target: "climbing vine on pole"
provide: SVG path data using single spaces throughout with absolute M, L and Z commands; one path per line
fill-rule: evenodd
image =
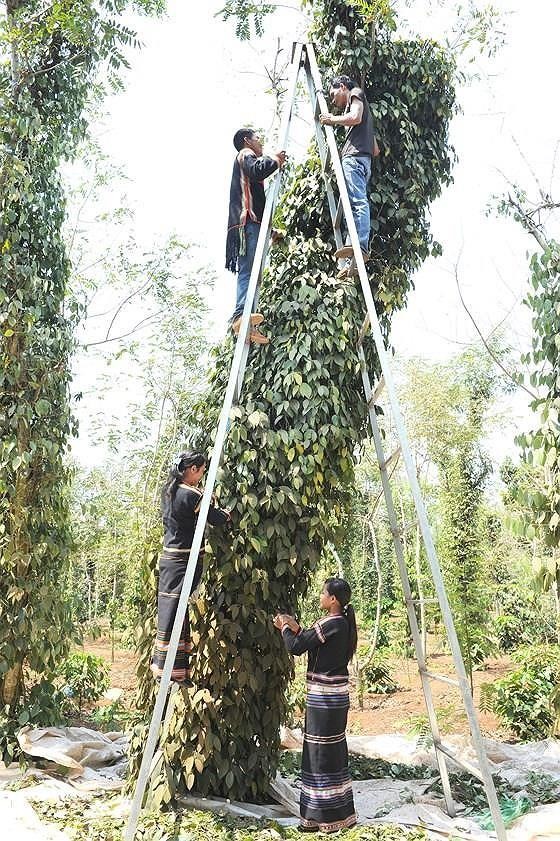
M 133 4 L 120 0 L 85 0 L 45 4 L 32 0 L 7 0 L 5 17 L 0 20 L 0 42 L 3 55 L 10 57 L 0 65 L 0 350 L 2 357 L 0 380 L 0 694 L 2 709 L 1 753 L 6 760 L 13 756 L 13 741 L 9 734 L 24 723 L 52 719 L 52 678 L 69 645 L 71 630 L 69 609 L 61 597 L 69 547 L 67 441 L 76 429 L 69 402 L 70 360 L 74 345 L 73 328 L 80 314 L 77 304 L 66 297 L 70 269 L 62 234 L 65 206 L 58 169 L 61 162 L 71 156 L 85 128 L 83 109 L 99 68 L 104 67 L 103 77 L 116 83 L 118 69 L 126 62 L 122 50 L 135 42 L 134 34 L 119 22 L 118 16 L 129 5 L 155 12 L 160 0 L 139 0 Z
M 232 537 L 212 531 L 202 593 L 193 606 L 194 689 L 180 690 L 148 791 L 148 801 L 157 806 L 187 789 L 239 798 L 265 798 L 276 767 L 280 728 L 285 708 L 284 692 L 293 667 L 270 618 L 279 610 L 295 611 L 326 542 L 334 537 L 331 523 L 341 519 L 354 476 L 355 457 L 368 431 L 355 343 L 364 315 L 362 297 L 354 281 L 337 282 L 332 233 L 318 159 L 314 148 L 287 180 L 277 219 L 286 232 L 285 244 L 274 250 L 259 299 L 272 343 L 250 353 L 240 406 L 233 411 L 219 484 L 220 504 L 233 510 L 235 529 Z M 346 49 L 358 50 L 377 124 L 383 155 L 376 161 L 370 194 L 374 232 L 372 274 L 375 295 L 388 333 L 392 313 L 405 306 L 413 272 L 436 247 L 426 219 L 430 203 L 449 180 L 452 161 L 447 131 L 454 108 L 453 64 L 434 42 L 394 40 L 385 28 L 378 31 L 374 55 L 371 50 L 371 34 L 356 9 L 341 3 L 315 3 L 320 48 L 335 38 Z M 216 349 L 209 390 L 184 435 L 194 445 L 210 450 L 232 358 L 230 337 Z M 132 740 L 133 769 L 137 768 L 154 688 L 147 667 L 155 629 L 154 552 L 146 568 L 147 620 L 141 632 L 141 683 L 138 726 Z M 325 82 L 335 69 L 329 51 L 320 53 Z M 344 35 L 334 31 L 333 20 L 346 20 Z
M 532 515 L 528 537 L 537 535 L 543 539 L 546 546 L 556 550 L 560 544 L 560 372 L 558 362 L 560 354 L 560 244 L 552 240 L 547 242 L 542 251 L 533 255 L 530 262 L 531 276 L 531 288 L 525 302 L 533 312 L 532 350 L 523 360 L 532 366 L 531 385 L 538 389 L 538 396 L 531 405 L 539 420 L 538 425 L 532 432 L 520 435 L 518 441 L 522 449 L 523 457 L 532 470 L 535 481 L 531 488 L 525 491 L 523 501 Z

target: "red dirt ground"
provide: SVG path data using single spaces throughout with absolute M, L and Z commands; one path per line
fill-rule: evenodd
M 415 660 L 400 660 L 393 662 L 391 673 L 400 687 L 398 691 L 388 695 L 367 695 L 364 700 L 364 710 L 358 710 L 354 699 L 349 715 L 348 732 L 355 734 L 407 733 L 411 731 L 418 718 L 426 715 L 423 695 Z M 115 648 L 115 661 L 111 664 L 111 647 L 109 639 L 87 640 L 84 646 L 85 651 L 102 657 L 110 666 L 111 686 L 124 689 L 124 703 L 131 702 L 136 685 L 135 668 L 136 664 L 134 652 L 126 649 Z M 466 718 L 462 713 L 459 691 L 448 684 L 432 681 L 432 690 L 435 704 L 441 715 L 442 732 L 468 733 Z M 487 661 L 485 668 L 474 672 L 475 700 L 478 707 L 481 684 L 503 677 L 511 668 L 509 658 Z M 479 719 L 483 734 L 504 740 L 509 735 L 500 726 L 497 718 L 492 714 L 479 711 Z M 429 668 L 434 672 L 454 677 L 452 660 L 449 656 L 439 655 L 430 658 Z

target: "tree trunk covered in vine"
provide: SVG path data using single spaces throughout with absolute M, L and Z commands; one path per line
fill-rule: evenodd
M 333 523 L 340 519 L 353 481 L 356 454 L 368 432 L 355 342 L 365 311 L 355 280 L 337 281 L 332 230 L 317 153 L 312 146 L 304 162 L 288 176 L 280 202 L 279 225 L 286 230 L 286 243 L 272 252 L 269 270 L 262 285 L 259 308 L 263 311 L 271 341 L 267 347 L 251 348 L 240 406 L 233 411 L 219 483 L 219 505 L 233 508 L 234 535 L 211 531 L 203 591 L 192 608 L 195 651 L 193 662 L 194 689 L 181 690 L 151 782 L 149 800 L 158 806 L 186 788 L 236 798 L 264 798 L 277 763 L 279 732 L 285 709 L 285 691 L 294 667 L 271 620 L 276 611 L 295 612 L 326 543 L 333 538 Z M 381 155 L 374 163 L 369 197 L 372 214 L 372 261 L 367 265 L 386 335 L 394 312 L 406 305 L 412 274 L 429 254 L 439 249 L 430 236 L 427 215 L 430 203 L 450 180 L 451 158 L 447 129 L 454 109 L 453 68 L 450 58 L 433 42 L 399 40 L 380 24 L 371 54 L 371 31 L 356 10 L 341 2 L 312 3 L 316 10 L 315 39 L 326 85 L 334 70 L 363 78 L 378 130 Z M 210 450 L 232 358 L 233 345 L 229 336 L 216 351 L 208 393 L 184 438 Z M 154 559 L 146 570 L 148 618 L 142 633 L 140 710 L 148 712 L 155 693 L 147 667 L 152 640 L 155 599 Z M 133 769 L 137 767 L 145 730 L 139 726 L 133 739 Z M 377 363 L 371 346 L 367 349 L 373 373 Z
M 0 756 L 10 760 L 14 750 L 13 730 L 26 723 L 52 723 L 57 712 L 54 689 L 48 682 L 67 651 L 71 637 L 70 609 L 62 597 L 70 546 L 68 506 L 69 471 L 65 460 L 68 440 L 74 431 L 69 392 L 73 329 L 79 313 L 78 305 L 67 297 L 70 268 L 63 239 L 65 203 L 59 172 L 59 164 L 72 155 L 84 131 L 83 109 L 99 63 L 110 58 L 113 76 L 121 61 L 116 46 L 132 42 L 132 33 L 120 27 L 112 14 L 123 10 L 127 2 L 82 2 L 78 4 L 46 4 L 31 0 L 9 0 L 0 36 L 0 46 L 11 59 L 0 66 L 0 343 L 2 358 L 0 381 L 0 696 L 4 710 Z M 24 695 L 28 669 L 33 673 Z

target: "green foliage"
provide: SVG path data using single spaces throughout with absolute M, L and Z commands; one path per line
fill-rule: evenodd
M 398 690 L 399 686 L 391 675 L 389 663 L 382 655 L 377 652 L 372 662 L 364 668 L 363 673 L 367 692 L 374 694 L 389 694 Z
M 542 774 L 534 772 L 530 772 L 524 785 L 524 789 L 533 804 L 557 803 L 560 799 L 560 782 L 547 774 Z
M 523 579 L 505 579 L 500 582 L 503 613 L 493 618 L 490 628 L 491 636 L 495 638 L 500 651 L 510 652 L 520 647 L 534 643 L 544 643 L 550 640 L 552 626 L 547 630 L 546 616 L 534 592 L 525 593 L 522 591 Z
M 302 670 L 298 670 L 291 682 L 286 697 L 286 714 L 285 723 L 287 727 L 294 728 L 303 728 L 305 717 L 306 696 L 307 692 L 305 674 Z
M 129 713 L 120 700 L 117 700 L 105 706 L 98 707 L 91 713 L 91 719 L 95 726 L 105 732 L 115 731 L 124 729 L 129 719 Z
M 83 702 L 90 702 L 98 700 L 109 687 L 109 667 L 102 658 L 83 652 L 74 652 L 61 664 L 60 675 L 64 681 L 63 692 L 67 699 L 76 699 L 78 711 L 82 711 Z
M 490 600 L 490 591 L 483 559 L 485 528 L 483 501 L 484 488 L 491 471 L 491 462 L 481 445 L 488 423 L 488 410 L 498 387 L 498 379 L 493 362 L 485 352 L 472 347 L 447 364 L 431 366 L 414 361 L 409 367 L 409 396 L 412 436 L 423 444 L 432 462 L 437 466 L 440 478 L 439 503 L 441 522 L 438 537 L 439 555 L 457 632 L 468 671 L 490 654 L 495 646 L 488 629 Z
M 152 777 L 153 802 L 165 802 L 186 788 L 236 798 L 263 799 L 277 762 L 279 724 L 285 719 L 285 690 L 293 667 L 270 617 L 280 609 L 295 612 L 327 542 L 334 538 L 354 479 L 354 460 L 367 433 L 365 407 L 356 397 L 361 388 L 355 342 L 364 313 L 361 295 L 353 281 L 335 281 L 334 244 L 317 157 L 312 151 L 304 164 L 290 175 L 278 214 L 288 239 L 276 249 L 262 286 L 260 302 L 272 340 L 268 346 L 250 350 L 241 404 L 233 410 L 218 490 L 220 503 L 234 511 L 233 537 L 211 530 L 203 594 L 192 607 L 195 650 L 193 676 L 196 689 L 181 692 L 164 741 L 162 760 Z M 448 126 L 454 107 L 452 63 L 438 46 L 428 42 L 394 41 L 384 34 L 365 85 L 378 111 L 384 155 L 376 170 L 370 198 L 375 239 L 373 274 L 386 331 L 391 313 L 405 305 L 412 272 L 434 248 L 428 229 L 428 207 L 450 178 Z M 232 347 L 230 338 L 215 353 L 209 393 L 194 414 L 189 437 L 196 446 L 209 450 L 231 364 Z M 153 633 L 147 626 L 142 634 L 140 715 L 150 708 L 154 686 L 146 667 Z M 140 724 L 132 741 L 132 769 L 137 767 L 143 737 Z M 329 19 L 325 18 L 324 40 L 334 38 Z M 150 606 L 155 604 L 155 592 L 146 590 Z M 368 348 L 373 373 L 376 368 L 372 347 Z M 325 71 L 335 70 L 321 55 Z M 154 558 L 145 575 L 153 578 Z M 342 15 L 348 6 L 338 3 Z
M 558 369 L 558 358 L 560 350 L 560 245 L 552 240 L 541 253 L 533 255 L 530 262 L 532 291 L 527 296 L 526 303 L 533 313 L 532 352 L 525 357 L 524 361 L 533 365 L 533 371 L 530 376 L 530 384 L 539 390 L 538 397 L 531 404 L 534 411 L 538 413 L 540 420 L 538 428 L 531 432 L 518 437 L 524 460 L 532 470 L 534 481 L 531 488 L 520 487 L 521 501 L 529 512 L 527 529 L 533 528 L 548 547 L 558 547 L 560 543 L 560 373 Z
M 558 713 L 553 704 L 554 694 L 560 683 L 560 648 L 556 646 L 531 646 L 520 649 L 514 655 L 514 659 L 520 664 L 518 669 L 491 684 L 484 684 L 481 696 L 481 709 L 492 709 L 520 740 L 542 739 L 548 737 L 553 731 Z
M 20 704 L 24 689 L 25 665 L 41 687 L 41 678 L 52 678 L 71 641 L 72 629 L 69 606 L 60 593 L 67 566 L 70 542 L 67 491 L 70 475 L 65 459 L 68 438 L 76 431 L 69 400 L 70 358 L 74 347 L 73 328 L 82 313 L 76 301 L 66 299 L 70 267 L 62 236 L 65 202 L 58 171 L 59 165 L 73 155 L 84 128 L 83 108 L 92 89 L 99 89 L 97 72 L 102 65 L 109 82 L 117 83 L 119 67 L 126 64 L 122 50 L 135 42 L 134 33 L 119 23 L 118 15 L 131 5 L 151 11 L 162 5 L 158 0 L 138 0 L 133 4 L 120 0 L 82 0 L 78 3 L 51 3 L 40 9 L 34 0 L 10 0 L 0 34 L 4 60 L 0 68 L 0 346 L 2 361 L 0 380 L 0 547 L 2 566 L 0 581 L 0 693 L 15 722 L 21 717 Z
M 419 779 L 428 779 L 435 775 L 434 769 L 425 765 L 408 765 L 400 763 L 392 763 L 382 759 L 375 759 L 352 753 L 349 753 L 348 759 L 351 778 L 355 781 L 388 777 L 392 779 L 406 780 Z M 301 777 L 301 765 L 302 753 L 297 751 L 283 751 L 280 755 L 278 770 L 281 774 L 298 779 Z
M 403 724 L 411 734 L 417 736 L 420 744 L 427 748 L 433 747 L 433 738 L 431 728 L 427 714 L 423 713 L 409 716 L 403 721 Z M 451 733 L 456 729 L 458 719 L 461 715 L 453 704 L 449 704 L 439 706 L 436 711 L 436 715 L 439 729 L 442 734 Z
M 241 41 L 250 40 L 252 32 L 251 24 L 253 24 L 256 36 L 259 37 L 263 34 L 263 22 L 265 17 L 274 11 L 274 4 L 262 2 L 251 2 L 251 0 L 227 0 L 223 8 L 216 12 L 216 16 L 221 16 L 223 20 L 227 21 L 231 18 L 235 18 L 235 34 Z
M 138 828 L 135 838 L 139 841 L 205 841 L 212 838 L 218 841 L 305 841 L 309 836 L 301 833 L 294 827 L 284 827 L 270 821 L 231 817 L 193 810 L 183 812 L 143 810 L 140 816 Z M 91 806 L 84 806 L 83 800 L 45 801 L 34 801 L 32 805 L 40 817 L 61 827 L 77 841 L 121 841 L 125 822 L 124 818 L 108 814 L 100 815 L 100 798 L 96 798 Z M 425 841 L 426 836 L 423 830 L 408 830 L 396 825 L 387 824 L 380 826 L 362 826 L 346 831 L 343 837 L 348 841 Z M 110 806 L 119 802 L 105 795 L 102 801 Z
M 13 761 L 22 761 L 22 754 L 16 737 L 21 728 L 25 726 L 36 727 L 64 725 L 66 721 L 63 713 L 65 697 L 58 687 L 43 679 L 31 686 L 25 698 L 20 698 L 18 704 L 14 706 L 4 705 L 0 710 L 0 760 L 8 765 Z

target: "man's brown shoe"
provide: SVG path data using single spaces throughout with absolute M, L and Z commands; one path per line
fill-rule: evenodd
M 265 345 L 269 343 L 269 338 L 263 334 L 256 328 L 251 330 L 249 338 L 252 342 L 256 344 Z
M 344 246 L 335 252 L 335 256 L 337 259 L 352 258 L 354 253 L 352 246 Z M 369 253 L 362 250 L 362 255 L 365 263 L 368 261 L 370 257 Z
M 338 259 L 350 258 L 353 254 L 353 249 L 351 245 L 346 245 L 335 251 L 335 258 Z
M 250 326 L 257 326 L 261 324 L 264 320 L 264 316 L 259 313 L 252 313 L 250 317 Z M 242 317 L 240 316 L 231 325 L 233 333 L 236 335 L 239 333 Z

